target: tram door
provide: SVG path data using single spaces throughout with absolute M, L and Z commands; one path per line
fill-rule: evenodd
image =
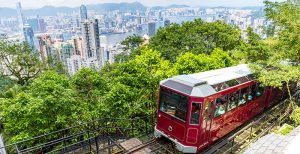
M 211 138 L 211 130 L 213 114 L 213 109 L 214 99 L 205 99 L 205 102 L 203 106 L 204 108 L 202 116 L 203 118 L 201 126 L 202 130 L 202 133 L 200 139 L 200 146 L 203 146 L 209 143 Z

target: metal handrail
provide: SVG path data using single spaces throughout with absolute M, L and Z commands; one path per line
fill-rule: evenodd
M 98 136 L 108 136 L 113 133 L 116 135 L 121 134 L 124 136 L 129 136 L 133 135 L 138 132 L 146 130 L 152 130 L 144 127 L 151 126 L 151 116 L 141 116 L 143 117 L 125 118 L 116 118 L 108 117 L 97 119 L 92 121 L 86 122 L 70 127 L 59 130 L 45 134 L 30 138 L 25 140 L 10 144 L 0 147 L 0 149 L 7 148 L 11 147 L 17 151 L 16 153 L 29 152 L 41 149 L 42 150 L 46 148 L 53 148 L 53 146 L 60 144 L 64 144 L 67 142 L 72 144 L 70 145 L 64 145 L 63 149 L 72 145 L 76 145 L 78 143 L 82 142 L 82 140 L 78 141 L 80 139 L 77 137 L 82 137 L 87 134 L 88 136 L 93 135 L 87 138 L 98 138 Z M 50 137 L 50 141 L 41 144 L 37 144 L 25 149 L 19 149 L 26 143 L 30 141 L 41 140 L 45 139 Z M 124 121 L 129 121 L 123 126 L 117 126 L 119 122 L 123 122 Z M 134 123 L 142 122 L 141 128 L 137 127 Z M 77 140 L 75 143 L 71 140 Z

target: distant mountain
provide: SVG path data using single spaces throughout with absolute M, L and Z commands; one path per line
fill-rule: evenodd
M 107 12 L 116 10 L 120 10 L 122 12 L 127 11 L 136 12 L 134 11 L 139 11 L 141 12 L 146 10 L 146 7 L 140 3 L 136 2 L 132 2 L 134 3 L 109 3 L 97 4 L 87 5 L 87 9 L 90 10 L 94 10 L 99 11 L 104 13 Z M 44 7 L 36 9 L 23 10 L 24 15 L 27 16 L 37 16 L 35 15 L 46 16 L 55 15 L 58 13 L 68 13 L 77 12 L 79 11 L 79 7 L 74 8 L 66 7 L 60 7 L 48 6 L 44 6 Z M 4 17 L 17 16 L 17 13 L 15 9 L 0 7 L 0 17 Z
M 151 10 L 159 10 L 164 9 L 179 8 L 185 8 L 190 6 L 184 5 L 180 5 L 172 4 L 174 5 L 166 6 L 157 6 L 151 7 Z
M 102 12 L 107 12 L 116 10 L 120 10 L 121 12 L 128 11 L 134 12 L 139 11 L 139 12 L 144 11 L 146 11 L 146 7 L 140 3 L 136 2 L 132 2 L 134 3 L 108 3 L 92 5 L 87 5 L 87 8 L 92 10 L 96 10 Z
M 249 6 L 247 7 L 242 7 L 242 9 L 253 10 L 260 10 L 264 9 L 264 6 Z
M 0 17 L 6 17 L 13 16 L 17 16 L 17 13 L 15 9 L 3 7 L 0 7 Z
M 190 6 L 187 5 L 178 5 L 174 4 L 167 7 L 168 8 L 185 8 Z
M 77 10 L 78 12 L 79 8 L 60 7 L 48 6 L 44 6 L 44 7 L 37 9 L 24 10 L 23 12 L 25 16 L 37 16 L 35 15 L 43 16 L 56 15 L 58 13 L 72 13 L 72 12 Z

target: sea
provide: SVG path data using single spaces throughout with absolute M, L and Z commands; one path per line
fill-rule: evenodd
M 142 30 L 138 30 L 133 32 L 122 33 L 114 34 L 115 33 L 109 34 L 102 34 L 100 35 L 101 41 L 109 46 L 113 46 L 117 44 L 118 43 L 120 43 L 129 36 L 131 36 L 135 34 L 142 36 L 148 33 L 148 25 L 146 24 L 142 24 Z M 208 21 L 212 20 L 213 16 L 204 15 L 202 16 L 178 16 L 170 17 L 166 18 L 168 19 L 173 23 L 181 24 L 182 22 L 191 21 L 200 18 L 205 21 Z M 76 34 L 64 33 L 63 36 L 65 40 L 71 39 L 72 36 Z M 156 23 L 156 30 L 165 25 L 163 21 L 159 21 L 157 22 Z

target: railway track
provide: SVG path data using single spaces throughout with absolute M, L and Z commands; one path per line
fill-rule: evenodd
M 152 138 L 152 139 L 148 141 L 130 149 L 122 153 L 125 154 L 140 153 L 144 153 L 161 154 L 171 154 L 176 153 L 173 144 L 167 140 L 163 138 L 161 139 Z

